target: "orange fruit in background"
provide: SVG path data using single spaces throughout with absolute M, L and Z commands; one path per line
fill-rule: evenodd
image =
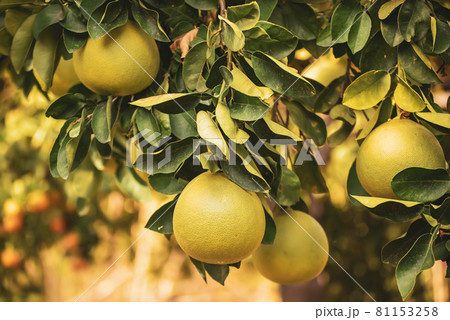
M 159 71 L 160 58 L 158 48 L 154 39 L 144 32 L 136 22 L 128 21 L 125 25 L 114 29 L 108 34 L 95 41 L 90 37 L 85 46 L 74 53 L 73 58 L 75 71 L 81 82 L 88 88 L 94 92 L 103 95 L 124 96 L 134 94 L 143 90 L 151 84 Z
M 1 262 L 1 263 L 5 268 L 14 269 L 19 268 L 22 263 L 23 259 L 22 255 L 16 250 L 11 248 L 7 248 L 2 251 L 0 258 Z
M 320 274 L 325 267 L 328 260 L 328 255 L 329 247 L 327 237 L 321 225 L 311 216 L 302 212 L 289 209 L 289 214 L 282 213 L 274 218 L 277 231 L 273 245 L 266 245 L 262 244 L 253 255 L 253 261 L 256 268 L 263 276 L 275 282 L 283 284 L 294 284 L 301 283 L 312 280 Z
M 185 188 L 181 194 L 174 209 L 173 222 L 174 235 L 180 246 L 188 255 L 203 262 L 215 264 L 229 264 L 238 262 L 252 254 L 261 243 L 265 230 L 265 214 L 261 203 L 257 195 L 253 192 L 248 192 L 230 180 L 222 173 L 214 173 L 206 172 L 193 179 Z
M 66 251 L 73 251 L 77 249 L 81 243 L 79 234 L 76 232 L 72 231 L 72 232 L 67 233 L 62 240 L 63 241 L 63 245 Z
M 46 192 L 40 190 L 36 190 L 28 194 L 27 198 L 26 207 L 27 211 L 34 213 L 43 213 L 48 212 L 51 208 L 51 200 L 49 196 Z
M 75 256 L 71 258 L 72 269 L 75 271 L 79 271 L 84 270 L 89 267 L 90 263 L 90 262 L 87 258 L 80 256 Z
M 3 207 L 3 213 L 6 217 L 6 215 L 10 216 L 17 215 L 22 215 L 24 212 L 22 205 L 16 200 L 12 199 L 8 199 L 4 202 Z
M 5 232 L 10 233 L 16 233 L 22 230 L 24 226 L 24 216 L 22 215 L 12 215 L 14 216 L 5 215 L 3 218 L 3 228 Z
M 55 234 L 62 234 L 65 232 L 66 228 L 66 223 L 65 219 L 61 216 L 56 216 L 58 217 L 55 217 L 50 221 L 49 226 L 50 230 Z
M 361 145 L 357 155 L 356 162 L 357 175 L 361 184 L 368 193 L 375 197 L 391 198 L 396 199 L 397 197 L 391 187 L 391 182 L 395 175 L 407 168 L 412 167 L 421 167 L 429 169 L 446 169 L 446 160 L 441 146 L 433 134 L 423 126 L 411 120 L 405 119 L 394 119 L 379 126 L 369 134 Z

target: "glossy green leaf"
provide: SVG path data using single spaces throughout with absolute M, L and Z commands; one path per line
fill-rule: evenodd
M 377 33 L 369 42 L 364 48 L 361 52 L 361 60 L 360 64 L 362 73 L 367 72 L 373 70 L 383 70 L 388 71 L 392 68 L 397 64 L 397 49 L 392 47 L 388 45 L 383 37 L 381 33 Z
M 325 143 L 327 135 L 327 131 L 325 123 L 322 118 L 315 114 L 309 111 L 299 103 L 293 101 L 288 103 L 287 104 L 289 113 L 292 118 L 293 122 L 298 126 L 303 134 L 308 138 L 312 138 L 316 145 L 321 146 Z
M 432 227 L 427 223 L 425 219 L 418 219 L 413 222 L 409 227 L 407 232 L 402 236 L 390 242 L 383 247 L 381 256 L 383 262 L 388 264 L 397 265 L 401 258 L 408 252 L 415 242 L 421 235 L 429 233 Z
M 431 204 L 430 208 L 430 212 L 433 218 L 437 220 L 440 224 L 445 225 L 450 225 L 450 197 L 447 197 L 444 201 L 444 202 L 438 205 Z
M 432 21 L 434 20 L 435 22 L 435 30 L 433 40 L 433 53 L 440 54 L 444 53 L 445 52 L 449 49 L 450 45 L 450 26 L 447 22 L 439 20 L 434 19 L 434 17 L 431 17 Z
M 246 132 L 239 128 L 236 122 L 231 116 L 230 110 L 227 105 L 222 102 L 218 102 L 215 112 L 217 120 L 221 128 L 227 137 L 233 141 L 240 144 L 245 142 L 249 139 L 249 135 Z
M 38 81 L 43 91 L 47 91 L 51 87 L 55 68 L 55 64 L 57 53 L 58 46 L 61 34 L 60 30 L 57 26 L 53 26 L 40 33 L 36 41 L 33 52 L 33 70 Z
M 197 122 L 198 132 L 201 138 L 217 146 L 222 153 L 226 158 L 229 158 L 229 151 L 228 146 L 219 129 L 216 124 L 208 113 L 204 111 L 197 112 Z
M 267 211 L 268 210 L 264 210 L 265 214 L 265 220 L 266 224 L 264 236 L 261 242 L 261 244 L 272 245 L 274 242 L 276 235 L 276 226 L 274 221 L 272 217 Z
M 206 81 L 203 77 L 202 73 L 206 63 L 207 59 L 207 53 L 209 49 L 206 42 L 201 42 L 196 45 L 189 50 L 184 60 L 183 67 L 183 78 L 185 82 L 186 87 L 191 90 L 205 91 L 207 89 L 206 85 Z
M 419 48 L 413 48 L 413 46 L 407 43 L 404 43 L 399 46 L 398 51 L 398 60 L 399 64 L 411 78 L 420 83 L 424 84 L 437 83 L 441 82 L 438 76 L 432 69 L 427 57 L 421 52 Z
M 335 106 L 340 98 L 340 94 L 343 82 L 345 81 L 344 77 L 340 77 L 332 81 L 329 85 L 319 92 L 316 100 L 314 106 L 314 111 L 319 113 L 323 113 L 328 112 L 331 108 Z
M 21 25 L 26 19 L 26 18 L 31 15 L 29 11 L 21 7 L 16 7 L 18 8 L 12 8 L 5 11 L 4 22 L 4 28 L 5 26 L 7 32 L 12 36 L 15 34 Z
M 294 98 L 301 98 L 305 96 L 310 96 L 315 94 L 315 89 L 308 81 L 298 74 L 297 70 L 288 67 L 280 62 L 261 52 L 255 52 L 251 58 L 254 70 L 257 77 L 264 85 L 277 92 L 281 93 L 286 96 Z
M 305 3 L 296 3 L 290 2 L 289 5 L 285 5 L 277 6 L 270 17 L 270 21 L 284 27 L 290 31 L 301 40 L 312 40 L 316 38 L 319 30 L 319 23 L 313 9 Z
M 100 7 L 94 11 L 88 21 L 87 26 L 87 30 L 91 38 L 97 40 L 104 36 L 111 31 L 116 28 L 124 25 L 128 20 L 128 11 L 126 7 L 125 2 L 119 1 L 112 1 Z
M 63 30 L 63 39 L 67 52 L 72 53 L 83 47 L 86 43 L 88 39 L 88 35 L 86 34 L 80 34 L 71 32 L 67 30 Z
M 398 19 L 399 29 L 403 36 L 406 41 L 409 43 L 416 33 L 416 29 L 418 24 L 425 23 L 429 26 L 430 14 L 430 10 L 427 5 L 423 2 L 418 0 L 406 0 L 402 5 L 399 12 Z
M 252 97 L 242 93 L 235 91 L 233 95 L 233 100 L 230 106 L 230 115 L 233 119 L 245 121 L 255 121 L 261 118 L 270 110 L 268 105 L 263 102 L 257 97 Z
M 168 202 L 155 211 L 148 221 L 144 228 L 146 228 L 159 233 L 164 234 L 173 234 L 173 215 L 175 207 L 178 197 L 173 200 Z
M 245 43 L 245 37 L 243 33 L 236 24 L 223 17 L 219 15 L 219 19 L 223 22 L 223 28 L 222 35 L 223 41 L 228 48 L 233 51 L 239 51 L 244 47 Z
M 436 237 L 437 231 L 432 234 L 430 233 L 420 236 L 405 256 L 398 263 L 395 274 L 399 290 L 404 301 L 414 288 L 416 278 L 419 273 L 430 268 L 434 265 L 434 258 L 432 250 L 432 245 Z
M 304 160 L 301 165 L 297 165 L 298 159 L 295 160 L 296 164 L 293 169 L 299 178 L 301 182 L 301 187 L 305 190 L 314 193 L 324 193 L 329 192 L 324 178 L 321 171 L 320 167 L 314 159 L 310 160 Z
M 380 26 L 382 35 L 387 44 L 392 47 L 396 47 L 397 46 L 404 41 L 404 39 L 399 29 L 398 24 L 398 20 L 396 15 L 393 15 L 382 21 L 381 22 Z
M 278 0 L 256 0 L 257 4 L 258 3 L 260 10 L 260 20 L 268 20 L 277 4 Z M 252 2 L 252 0 L 246 0 L 246 3 L 248 3 Z
M 204 263 L 205 268 L 206 272 L 210 275 L 212 279 L 223 285 L 225 285 L 225 281 L 228 276 L 230 267 L 228 265 L 224 265 L 212 264 Z
M 349 32 L 348 39 L 348 45 L 352 52 L 354 54 L 358 52 L 363 49 L 369 38 L 372 24 L 370 17 L 367 13 L 363 12 L 361 15 L 357 16 L 354 23 L 351 28 Z
M 442 197 L 450 187 L 450 177 L 448 173 L 445 169 L 407 168 L 396 175 L 392 180 L 391 185 L 394 192 L 398 197 L 405 200 L 421 202 L 432 202 Z
M 363 139 L 374 129 L 381 124 L 387 121 L 391 117 L 394 105 L 390 98 L 386 98 L 381 104 L 376 111 L 371 117 L 369 121 L 362 130 L 361 130 L 356 139 L 359 140 Z
M 258 21 L 260 17 L 260 9 L 258 4 L 256 1 L 252 1 L 252 2 L 240 5 L 232 6 L 227 7 L 227 17 L 231 22 L 235 23 L 238 28 L 243 31 L 248 30 L 254 27 Z
M 36 18 L 36 14 L 35 14 L 28 17 L 21 25 L 15 34 L 12 40 L 11 47 L 10 58 L 11 56 L 11 62 L 13 66 L 15 71 L 19 74 L 21 69 L 25 62 L 34 40 L 33 33 L 33 28 L 34 22 Z
M 333 41 L 341 40 L 342 39 L 346 39 L 354 21 L 357 15 L 361 12 L 361 8 L 358 2 L 354 1 L 344 1 L 337 5 L 333 13 L 331 20 L 331 36 Z
M 261 21 L 256 24 L 255 27 L 245 32 L 244 33 L 246 38 L 245 49 L 251 52 L 260 51 L 269 55 L 276 59 L 282 59 L 286 57 L 296 49 L 298 40 L 290 31 L 282 27 L 269 22 Z
M 396 8 L 402 4 L 406 0 L 391 0 L 386 2 L 379 8 L 378 15 L 379 19 L 382 20 L 386 19 Z
M 296 204 L 300 197 L 300 190 L 301 186 L 299 177 L 291 170 L 286 167 L 287 166 L 282 166 L 281 178 L 280 183 L 276 192 L 276 196 L 277 202 L 281 205 L 286 206 L 290 206 Z
M 377 71 L 373 70 L 363 74 L 348 86 L 343 95 L 343 104 L 355 110 L 364 110 L 372 107 L 382 100 L 389 91 L 391 80 L 389 73 L 382 71 Z
M 394 94 L 395 103 L 402 109 L 409 112 L 417 112 L 422 111 L 426 107 L 425 103 L 417 92 L 412 89 L 405 81 L 398 77 L 398 82 Z
M 149 176 L 148 180 L 153 189 L 158 192 L 169 195 L 176 194 L 182 191 L 184 187 L 174 175 L 175 174 L 154 174 L 156 175 Z
M 205 267 L 204 263 L 191 257 L 189 257 L 192 263 L 195 267 L 196 269 L 199 273 L 205 282 L 206 284 L 207 282 Z
M 193 7 L 197 9 L 204 10 L 212 10 L 217 9 L 218 6 L 218 2 L 215 0 L 185 0 L 186 3 Z
M 139 8 L 132 2 L 131 10 L 133 17 L 143 30 L 149 35 L 156 40 L 164 42 L 169 42 L 170 40 L 164 30 L 161 26 L 159 20 L 159 13 L 155 10 Z
M 258 97 L 264 100 L 269 98 L 273 94 L 272 90 L 266 87 L 262 87 L 258 86 L 240 69 L 233 65 L 231 72 L 233 78 L 233 82 L 231 84 L 231 88 L 240 92 L 246 95 L 254 97 Z
M 439 130 L 444 132 L 448 132 L 450 129 L 450 114 L 446 113 L 439 113 L 421 112 L 414 114 L 421 119 L 422 119 L 431 124 Z
M 37 14 L 36 19 L 33 26 L 33 35 L 36 40 L 41 32 L 45 30 L 46 28 L 59 22 L 63 20 L 65 15 L 62 7 L 59 3 L 54 3 L 47 6 Z
M 85 22 L 83 18 L 83 12 L 79 10 L 75 4 L 71 3 L 67 3 L 63 8 L 64 12 L 64 18 L 58 23 L 62 26 L 68 31 L 76 33 L 83 33 L 87 32 L 87 27 Z
M 172 114 L 176 114 L 185 112 L 192 109 L 198 105 L 202 95 L 193 91 L 192 93 L 172 93 L 154 96 L 130 102 L 130 104 L 140 107 L 144 107 L 148 109 L 154 108 L 162 112 Z
M 270 187 L 267 182 L 252 174 L 248 171 L 242 163 L 241 158 L 237 157 L 236 160 L 236 164 L 230 164 L 226 161 L 221 161 L 220 164 L 223 171 L 228 178 L 235 183 L 244 189 L 253 192 L 262 192 L 269 191 Z
M 185 113 L 170 114 L 170 121 L 172 132 L 176 137 L 180 139 L 184 139 L 188 137 L 194 137 L 198 136 L 197 127 L 196 120 L 195 122 L 196 116 L 195 112 L 196 111 L 192 110 Z
M 52 103 L 47 110 L 45 114 L 48 117 L 52 117 L 55 119 L 68 119 L 74 116 L 79 113 L 81 109 L 85 106 L 85 97 L 81 94 L 77 93 L 73 94 L 69 93 L 59 98 Z

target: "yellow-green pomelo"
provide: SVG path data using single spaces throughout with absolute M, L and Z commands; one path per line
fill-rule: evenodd
M 122 96 L 134 94 L 141 91 L 150 85 L 158 73 L 160 60 L 159 52 L 155 40 L 148 35 L 141 29 L 137 23 L 129 21 L 125 25 L 112 30 L 109 34 L 104 36 L 96 41 L 90 38 L 84 47 L 74 53 L 73 58 L 75 71 L 82 83 L 91 90 L 99 94 L 106 95 Z
M 391 187 L 391 182 L 395 175 L 407 168 L 412 167 L 420 167 L 430 169 L 437 169 L 441 168 L 445 169 L 446 163 L 443 151 L 438 141 L 432 133 L 424 127 L 408 119 L 395 119 L 381 125 L 368 135 L 362 144 L 358 152 L 356 163 L 357 174 L 361 184 L 368 193 L 375 197 L 391 198 L 396 199 L 397 197 L 394 193 Z
M 323 85 L 328 86 L 333 80 L 345 75 L 347 68 L 347 58 L 335 58 L 331 52 L 330 52 L 312 63 L 306 67 L 301 75 L 317 81 Z
M 311 216 L 302 212 L 289 209 L 289 214 L 282 214 L 274 218 L 277 231 L 273 245 L 261 245 L 253 255 L 254 264 L 257 270 L 265 277 L 275 282 L 283 284 L 295 284 L 305 282 L 313 279 L 319 275 L 323 270 L 328 260 L 328 255 L 329 247 L 326 235 L 320 224 Z
M 230 180 L 222 173 L 214 173 L 206 172 L 193 179 L 185 188 L 181 194 L 174 209 L 173 224 L 175 238 L 183 250 L 190 256 L 203 262 L 215 264 L 229 264 L 238 262 L 252 254 L 261 243 L 265 230 L 265 215 L 261 202 L 255 193 L 246 191 Z
M 79 82 L 78 76 L 76 75 L 73 64 L 73 59 L 69 60 L 65 60 L 61 58 L 56 69 L 53 77 L 52 86 L 49 91 L 53 93 L 56 96 L 61 96 L 67 93 L 70 88 L 74 85 Z

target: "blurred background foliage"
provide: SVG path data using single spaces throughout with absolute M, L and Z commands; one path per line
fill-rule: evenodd
M 341 266 L 330 260 L 323 274 L 311 282 L 295 286 L 280 286 L 265 279 L 253 268 L 251 258 L 245 260 L 239 271 L 233 268 L 224 287 L 212 281 L 206 285 L 173 240 L 143 228 L 149 217 L 168 198 L 153 192 L 147 201 L 139 203 L 127 197 L 120 189 L 110 169 L 116 165 L 110 161 L 96 166 L 92 177 L 80 175 L 67 181 L 51 178 L 48 167 L 48 155 L 62 123 L 46 118 L 44 114 L 50 101 L 35 86 L 27 96 L 17 89 L 9 74 L 1 67 L 0 82 L 0 204 L 1 211 L 0 242 L 1 259 L 0 270 L 0 301 L 164 301 L 370 301 L 370 299 L 341 268 L 342 267 L 378 301 L 401 301 L 396 285 L 392 266 L 383 264 L 380 260 L 382 245 L 405 232 L 407 225 L 394 224 L 370 214 L 364 208 L 352 206 L 348 199 L 345 186 L 348 171 L 355 157 L 358 146 L 353 137 L 336 147 L 326 146 L 320 150 L 327 164 L 323 169 L 330 194 L 321 196 L 304 194 L 313 215 L 321 222 L 329 238 L 331 255 Z M 447 301 L 449 296 L 448 280 L 444 279 L 445 269 L 441 263 L 436 263 L 435 267 L 422 274 L 409 301 Z M 346 61 L 334 59 L 329 54 L 309 70 L 308 76 L 326 84 L 345 73 Z M 315 60 L 304 50 L 298 50 L 291 64 L 300 70 Z M 445 105 L 448 95 L 448 80 L 434 89 L 436 99 Z M 330 135 L 340 127 L 340 122 L 326 117 Z M 366 119 L 357 119 L 359 126 L 363 127 Z M 89 159 L 84 165 L 91 165 L 96 159 Z M 80 200 L 83 195 L 89 195 L 89 200 Z M 323 78 L 323 74 L 329 74 L 331 78 Z

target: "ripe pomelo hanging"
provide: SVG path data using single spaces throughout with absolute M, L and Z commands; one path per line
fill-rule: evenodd
M 74 85 L 80 81 L 78 77 L 75 72 L 73 64 L 73 59 L 69 60 L 64 60 L 66 59 L 61 58 L 56 69 L 53 78 L 52 87 L 48 90 L 56 96 L 61 96 L 67 93 L 70 88 Z
M 407 168 L 412 167 L 421 167 L 429 169 L 433 169 L 446 168 L 446 162 L 443 151 L 438 141 L 432 133 L 423 126 L 411 120 L 405 119 L 395 119 L 381 125 L 368 135 L 360 147 L 357 157 L 356 162 L 357 175 L 361 184 L 368 193 L 375 197 L 391 198 L 395 199 L 398 198 L 393 191 L 391 187 L 391 182 L 395 175 Z
M 160 60 L 159 52 L 155 40 L 148 35 L 141 29 L 137 23 L 128 21 L 125 25 L 114 29 L 108 34 L 95 41 L 90 37 L 85 46 L 74 53 L 73 58 L 75 71 L 82 83 L 91 90 L 99 94 L 105 95 L 122 96 L 131 95 L 141 91 L 150 85 L 158 73 Z
M 190 256 L 203 262 L 215 264 L 230 264 L 238 262 L 252 254 L 261 243 L 265 230 L 265 215 L 261 202 L 256 194 L 245 190 L 230 180 L 222 173 L 214 173 L 206 172 L 193 179 L 185 188 L 178 200 L 174 210 L 173 222 L 174 234 L 181 248 Z
M 253 255 L 253 261 L 256 268 L 263 276 L 275 282 L 283 284 L 296 284 L 312 280 L 322 272 L 328 260 L 328 251 L 329 249 L 327 237 L 321 225 L 311 216 L 302 212 L 289 209 L 289 214 L 282 213 L 274 218 L 277 231 L 273 245 L 262 245 L 257 249 Z

